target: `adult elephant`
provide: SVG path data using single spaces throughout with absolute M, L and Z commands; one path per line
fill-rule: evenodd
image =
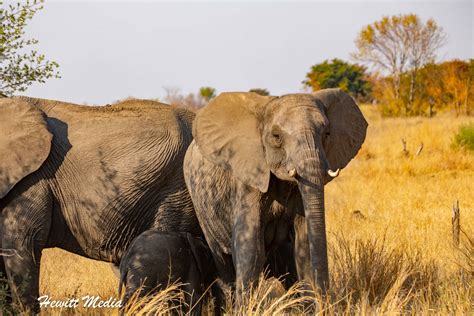
M 18 303 L 31 308 L 37 308 L 40 261 L 42 248 L 57 247 L 90 258 L 119 264 L 122 255 L 134 238 L 142 233 L 152 229 L 175 232 L 188 232 L 198 236 L 202 235 L 183 177 L 182 165 L 186 149 L 192 140 L 191 126 L 194 116 L 192 112 L 151 101 L 133 100 L 106 107 L 89 107 L 54 101 L 21 97 L 0 99 L 0 249 L 7 253 L 0 264 L 1 272 L 6 273 L 13 296 Z
M 338 89 L 326 89 L 313 94 L 290 94 L 279 97 L 263 96 L 252 93 L 222 93 L 198 113 L 193 125 L 194 140 L 187 151 L 184 163 L 184 172 L 187 186 L 190 192 L 201 227 L 212 251 L 221 277 L 228 282 L 236 280 L 237 293 L 257 279 L 264 266 L 268 253 L 289 243 L 289 235 L 293 236 L 295 254 L 287 260 L 296 260 L 298 278 L 315 284 L 324 291 L 328 287 L 329 281 L 325 221 L 324 186 L 343 169 L 356 154 L 364 141 L 368 125 L 354 100 L 346 93 Z

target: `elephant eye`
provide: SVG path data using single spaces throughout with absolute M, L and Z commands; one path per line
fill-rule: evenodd
M 323 141 L 323 145 L 327 145 L 326 144 L 330 136 L 330 132 L 328 129 L 324 134 Z
M 271 144 L 275 147 L 280 147 L 282 142 L 281 133 L 280 129 L 278 127 L 274 126 L 272 129 L 271 134 Z

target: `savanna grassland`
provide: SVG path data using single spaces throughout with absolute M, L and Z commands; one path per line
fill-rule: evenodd
M 316 300 L 316 309 L 331 314 L 419 313 L 428 314 L 469 314 L 473 313 L 474 223 L 474 151 L 452 146 L 453 139 L 460 125 L 474 122 L 473 117 L 457 117 L 448 113 L 431 118 L 383 118 L 370 106 L 362 106 L 370 125 L 366 141 L 358 155 L 326 189 L 327 224 L 330 247 L 331 296 Z M 57 249 L 44 250 L 41 272 L 40 292 L 55 299 L 88 295 L 100 295 L 103 299 L 116 295 L 118 283 L 108 264 L 85 259 Z M 247 303 L 238 313 L 261 315 L 303 312 L 307 306 L 301 303 L 314 300 L 297 285 L 285 294 L 276 280 L 263 281 L 247 298 Z M 176 296 L 170 291 L 164 291 L 146 304 L 136 304 L 134 312 L 148 312 L 154 302 L 159 304 L 154 311 L 167 312 L 166 300 Z M 459 247 L 453 245 L 451 218 L 453 203 L 459 201 L 462 233 Z M 117 312 L 112 310 L 88 310 L 87 314 Z M 43 310 L 44 314 L 59 313 L 59 310 Z M 406 142 L 405 151 L 401 140 Z M 233 311 L 229 305 L 227 311 Z

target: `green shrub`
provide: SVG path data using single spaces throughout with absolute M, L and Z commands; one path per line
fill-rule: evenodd
M 460 147 L 465 148 L 469 150 L 474 151 L 474 123 L 470 123 L 465 125 L 461 125 L 459 129 L 457 134 L 455 136 L 453 141 L 453 145 L 456 147 Z

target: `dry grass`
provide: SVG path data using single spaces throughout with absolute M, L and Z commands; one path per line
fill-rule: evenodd
M 474 153 L 451 147 L 454 136 L 460 125 L 474 122 L 473 118 L 457 117 L 446 114 L 433 118 L 382 118 L 368 105 L 363 109 L 370 124 L 367 139 L 358 156 L 340 176 L 327 186 L 326 199 L 330 249 L 330 264 L 332 283 L 330 297 L 316 299 L 299 284 L 286 293 L 275 280 L 262 281 L 242 299 L 246 302 L 236 313 L 251 315 L 263 315 L 323 311 L 328 314 L 374 314 L 378 313 L 399 314 L 473 314 L 473 254 L 474 212 Z M 56 249 L 45 251 L 41 274 L 41 292 L 59 298 L 97 294 L 104 298 L 116 295 L 117 282 L 108 265 L 81 258 Z M 163 302 L 176 299 L 176 293 L 170 290 L 136 304 L 134 313 L 169 313 L 168 305 Z M 453 246 L 451 236 L 451 206 L 456 199 L 460 200 L 462 235 L 459 250 Z M 101 313 L 118 313 L 112 310 L 89 310 L 86 314 Z M 402 139 L 406 140 L 408 153 L 403 153 Z M 424 147 L 420 154 L 415 154 L 422 142 Z M 227 311 L 232 312 L 229 302 Z

